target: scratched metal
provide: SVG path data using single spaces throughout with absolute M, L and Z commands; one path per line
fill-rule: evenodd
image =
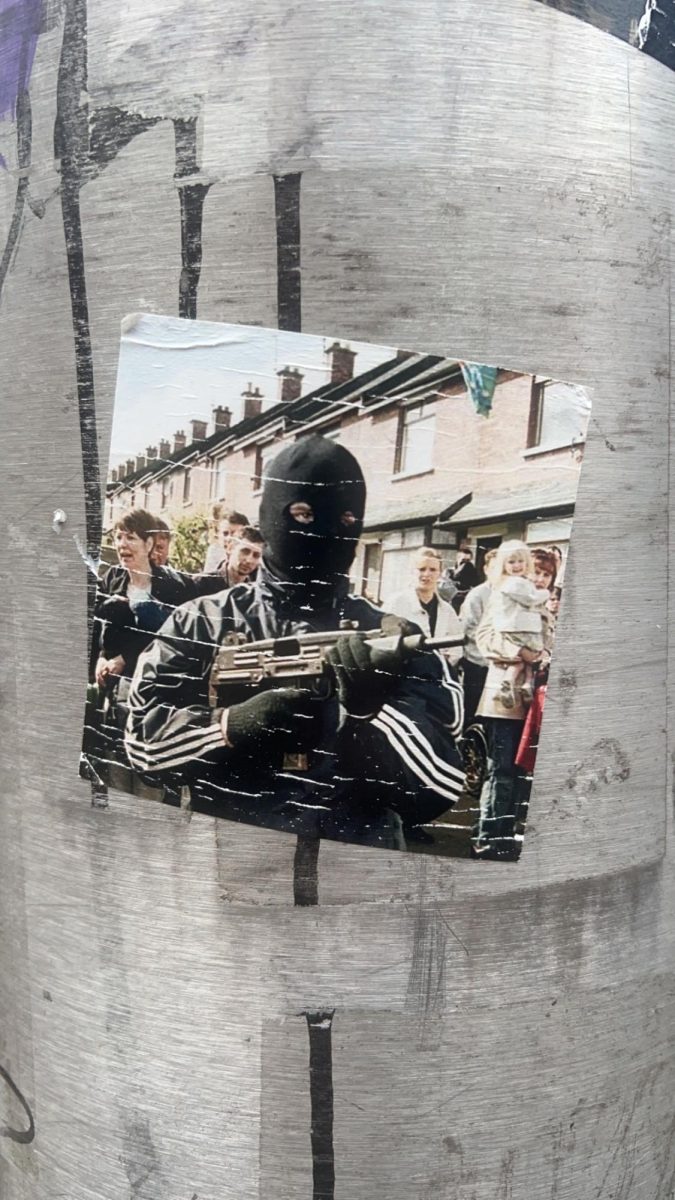
M 368 3 L 235 1 L 224 10 L 210 0 L 91 3 L 84 57 L 84 0 L 52 5 L 29 81 L 31 169 L 16 223 L 17 176 L 0 171 L 0 247 L 10 238 L 0 317 L 3 413 L 0 841 L 0 1194 L 3 1200 L 364 1200 L 671 1200 L 675 1186 L 672 813 L 666 776 L 668 461 L 670 309 L 669 225 L 675 169 L 675 78 L 622 41 L 535 0 Z M 106 459 L 121 315 L 136 310 L 175 313 L 188 304 L 204 319 L 266 324 L 297 319 L 298 295 L 279 294 L 274 176 L 300 173 L 302 327 L 577 378 L 594 387 L 594 413 L 577 508 L 573 557 L 526 850 L 518 867 L 435 860 L 324 843 L 318 858 L 318 906 L 297 870 L 312 857 L 291 837 L 196 817 L 117 794 L 97 798 L 76 778 L 86 663 L 86 553 L 97 527 L 96 450 Z M 13 169 L 12 124 L 1 148 Z

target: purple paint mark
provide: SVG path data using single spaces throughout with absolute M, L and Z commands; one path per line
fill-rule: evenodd
M 15 120 L 18 98 L 27 90 L 34 59 L 38 36 L 42 27 L 43 11 L 43 0 L 0 0 L 0 119 L 7 117 Z

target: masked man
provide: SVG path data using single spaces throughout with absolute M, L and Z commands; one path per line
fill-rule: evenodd
M 404 654 L 402 640 L 376 668 L 371 647 L 355 634 L 343 637 L 328 653 L 336 686 L 331 695 L 320 697 L 301 687 L 275 687 L 215 708 L 208 706 L 208 682 L 215 655 L 229 632 L 251 641 L 350 628 L 365 631 L 379 630 L 384 614 L 367 600 L 348 595 L 348 574 L 363 526 L 366 486 L 358 463 L 342 445 L 312 435 L 284 448 L 269 466 L 260 511 L 260 528 L 266 545 L 255 585 L 240 585 L 179 607 L 139 661 L 131 692 L 125 748 L 133 768 L 157 778 L 176 771 L 189 786 L 194 810 L 292 832 L 390 847 L 402 847 L 402 829 L 427 823 L 451 808 L 462 791 L 463 774 L 455 740 L 462 723 L 461 691 L 440 655 L 430 650 Z

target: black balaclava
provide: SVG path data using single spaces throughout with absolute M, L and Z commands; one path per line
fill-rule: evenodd
M 286 447 L 268 464 L 260 510 L 260 529 L 265 541 L 264 564 L 276 579 L 289 586 L 295 603 L 316 608 L 331 604 L 336 596 L 345 595 L 348 574 L 363 526 L 366 492 L 364 477 L 358 462 L 346 448 L 318 435 L 310 435 Z M 306 525 L 294 519 L 289 512 L 291 505 L 302 502 L 313 510 L 313 521 Z

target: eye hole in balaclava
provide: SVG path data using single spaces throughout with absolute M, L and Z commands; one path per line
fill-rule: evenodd
M 281 581 L 297 584 L 313 592 L 332 593 L 343 585 L 355 555 L 363 524 L 366 490 L 362 471 L 353 455 L 344 447 L 318 435 L 312 435 L 287 446 L 268 464 L 260 511 L 260 528 L 265 540 L 264 562 Z

